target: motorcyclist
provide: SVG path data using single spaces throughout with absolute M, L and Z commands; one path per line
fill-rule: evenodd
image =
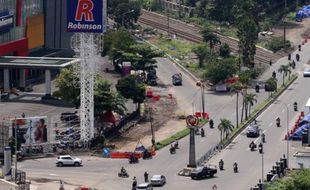
M 171 143 L 170 152 L 171 153 L 175 152 L 175 146 L 172 144 Z
M 235 173 L 238 172 L 238 166 L 237 162 L 234 162 L 233 167 Z
M 300 55 L 298 54 L 296 54 L 296 60 L 299 61 L 300 59 Z
M 265 143 L 265 134 L 263 133 L 261 134 L 262 142 Z
M 263 144 L 261 142 L 259 145 L 259 152 L 262 153 L 263 151 Z
M 202 127 L 201 129 L 201 137 L 204 137 L 205 135 L 204 129 Z
M 279 128 L 280 124 L 280 118 L 278 116 L 276 120 L 276 124 Z
M 252 151 L 255 147 L 257 145 L 253 142 L 255 141 L 252 141 L 249 146 L 251 149 Z
M 179 145 L 178 140 L 175 140 L 174 147 L 176 149 L 180 148 L 179 147 Z
M 298 106 L 297 102 L 294 102 L 293 106 L 294 104 L 294 111 L 298 111 L 298 107 L 296 106 Z
M 209 124 L 210 128 L 213 128 L 214 124 L 214 121 L 211 119 L 210 118 Z
M 223 170 L 224 162 L 222 159 L 219 161 L 219 166 L 220 170 Z
M 276 73 L 277 72 L 273 71 L 272 76 L 274 78 L 276 78 Z
M 132 189 L 135 190 L 137 185 L 137 181 L 135 176 L 134 176 L 132 185 Z
M 120 172 L 122 174 L 126 174 L 127 173 L 123 166 L 122 165 Z
M 145 183 L 146 182 L 148 182 L 148 175 L 147 171 L 145 171 L 144 176 Z

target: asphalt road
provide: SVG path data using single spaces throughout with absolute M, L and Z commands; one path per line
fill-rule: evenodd
M 37 160 L 31 160 L 21 163 L 21 169 L 27 172 L 27 176 L 32 177 L 38 177 L 58 179 L 63 179 L 68 182 L 75 184 L 87 185 L 101 189 L 130 189 L 132 176 L 137 176 L 139 184 L 143 179 L 143 172 L 148 171 L 150 175 L 157 174 L 163 174 L 167 176 L 167 184 L 161 189 L 189 189 L 198 187 L 202 189 L 211 188 L 213 184 L 217 184 L 218 189 L 248 189 L 257 182 L 260 177 L 261 167 L 260 163 L 261 157 L 257 152 L 251 152 L 247 149 L 250 139 L 245 138 L 243 133 L 237 137 L 232 145 L 210 160 L 210 163 L 217 163 L 220 157 L 224 159 L 227 170 L 221 172 L 213 179 L 197 181 L 193 181 L 188 178 L 177 175 L 178 171 L 187 165 L 188 157 L 188 137 L 179 141 L 180 148 L 175 155 L 170 155 L 168 146 L 157 152 L 157 156 L 150 160 L 141 160 L 139 164 L 130 165 L 127 160 L 115 160 L 99 158 L 84 158 L 84 166 L 77 168 L 56 168 L 54 162 L 54 158 L 50 158 Z M 265 173 L 270 170 L 272 165 L 286 152 L 286 143 L 283 139 L 287 127 L 278 128 L 274 126 L 275 119 L 278 114 L 281 117 L 282 125 L 285 124 L 286 109 L 284 105 L 279 104 L 273 105 L 257 119 L 262 129 L 266 130 L 265 163 Z M 199 96 L 200 92 L 193 81 L 184 74 L 183 77 L 184 81 L 183 86 L 179 86 L 175 87 L 171 85 L 171 74 L 182 72 L 175 65 L 170 63 L 167 59 L 160 58 L 158 66 L 158 76 L 165 83 L 171 86 L 171 90 L 178 100 L 180 107 L 192 111 L 192 101 L 198 108 L 200 100 Z M 206 110 L 215 121 L 216 127 L 220 118 L 226 118 L 235 123 L 235 95 L 224 93 L 216 93 L 208 91 L 205 93 L 206 105 Z M 280 98 L 281 102 L 285 102 L 289 106 L 290 116 L 290 121 L 294 121 L 295 111 L 293 114 L 291 105 L 294 101 L 298 101 L 300 106 L 304 105 L 309 95 L 308 79 L 299 78 Z M 206 133 L 206 138 L 196 137 L 196 157 L 198 158 L 219 142 L 219 132 L 216 128 L 210 129 L 205 125 Z M 116 176 L 121 166 L 125 167 L 131 176 L 130 179 L 121 179 Z M 240 173 L 233 174 L 231 165 L 235 161 L 239 162 Z M 261 90 L 257 98 L 260 103 L 269 95 Z M 272 66 L 275 71 L 281 63 L 288 63 L 284 57 L 280 62 Z M 310 58 L 303 49 L 302 61 L 306 61 Z M 271 74 L 272 70 L 265 74 L 268 78 Z M 303 65 L 298 64 L 298 69 L 302 70 Z M 186 126 L 180 126 L 181 129 Z

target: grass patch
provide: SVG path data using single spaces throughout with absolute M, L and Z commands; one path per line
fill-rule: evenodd
M 166 39 L 168 38 L 161 37 L 153 40 L 152 39 L 152 43 L 160 48 L 160 50 L 164 51 L 166 53 L 171 55 L 171 56 L 180 60 L 183 60 L 186 56 L 190 56 L 191 53 L 192 55 L 192 50 L 195 45 L 195 44 L 184 40 Z
M 190 129 L 186 128 L 182 130 L 173 135 L 172 136 L 165 139 L 161 141 L 156 143 L 155 148 L 157 150 L 158 150 L 168 145 L 169 145 L 176 140 L 178 140 L 188 135 L 189 135 L 190 131 Z M 199 125 L 200 126 L 202 126 L 206 124 L 207 122 L 207 120 L 200 120 Z

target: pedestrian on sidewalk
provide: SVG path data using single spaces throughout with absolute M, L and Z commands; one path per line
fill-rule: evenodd
M 22 116 L 22 118 L 25 118 L 25 113 L 23 111 Z

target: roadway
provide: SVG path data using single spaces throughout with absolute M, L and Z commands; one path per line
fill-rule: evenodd
M 123 189 L 131 187 L 132 178 L 126 179 L 121 179 L 117 177 L 117 173 L 121 166 L 124 166 L 132 177 L 134 174 L 138 179 L 138 183 L 142 183 L 144 171 L 148 171 L 150 175 L 157 174 L 163 174 L 167 176 L 168 183 L 161 189 L 184 189 L 195 188 L 198 186 L 205 188 L 211 188 L 214 183 L 221 189 L 247 189 L 255 184 L 261 176 L 261 156 L 257 152 L 249 152 L 248 145 L 251 140 L 244 137 L 244 131 L 235 140 L 233 144 L 211 159 L 209 163 L 217 164 L 220 157 L 224 159 L 227 170 L 223 171 L 219 171 L 215 178 L 207 180 L 193 181 L 189 178 L 183 177 L 177 175 L 178 171 L 186 165 L 188 160 L 188 137 L 179 141 L 180 148 L 175 155 L 170 155 L 169 151 L 169 147 L 164 148 L 151 160 L 141 160 L 139 164 L 130 165 L 127 160 L 114 160 L 108 159 L 83 157 L 84 162 L 84 166 L 79 168 L 57 168 L 54 164 L 54 158 L 49 158 L 37 160 L 31 160 L 21 163 L 20 168 L 27 172 L 27 176 L 54 179 L 62 179 L 73 184 L 87 185 L 101 189 Z M 283 139 L 286 129 L 285 122 L 286 110 L 285 106 L 278 103 L 267 109 L 262 115 L 258 117 L 258 122 L 261 128 L 265 130 L 267 143 L 265 145 L 265 173 L 270 170 L 272 165 L 286 152 L 286 143 Z M 207 110 L 215 120 L 215 125 L 220 118 L 227 118 L 234 121 L 235 115 L 235 96 L 224 94 L 218 94 L 208 91 L 206 94 L 206 106 Z M 282 102 L 286 102 L 290 109 L 290 121 L 294 121 L 294 116 L 298 113 L 292 112 L 292 101 L 298 101 L 300 105 L 304 105 L 308 97 L 306 89 L 307 87 L 307 79 L 300 77 L 280 98 Z M 190 109 L 191 111 L 191 101 L 201 101 L 195 95 L 197 92 L 197 88 L 192 80 L 184 75 L 184 85 L 176 87 L 170 86 L 175 95 L 179 95 L 180 107 Z M 216 128 L 211 130 L 205 126 L 206 132 L 206 139 L 196 135 L 196 157 L 198 158 L 218 142 L 219 138 L 219 132 Z M 178 68 L 173 64 L 167 64 L 167 59 L 159 59 L 158 76 L 167 84 L 171 84 L 171 73 L 179 72 Z M 239 163 L 240 174 L 232 174 L 232 164 L 235 160 Z M 282 128 L 276 128 L 274 122 L 277 115 L 281 116 Z M 260 100 L 266 93 L 261 91 L 258 98 Z M 236 183 L 236 181 L 244 181 L 244 183 Z M 303 65 L 299 65 L 300 70 Z
M 29 160 L 22 163 L 19 168 L 27 172 L 27 176 L 32 177 L 56 179 L 63 179 L 68 182 L 73 184 L 88 185 L 100 189 L 113 189 L 118 190 L 130 188 L 132 178 L 126 179 L 121 179 L 116 176 L 121 166 L 125 167 L 131 176 L 136 176 L 139 184 L 143 181 L 143 172 L 148 171 L 150 175 L 157 174 L 163 174 L 167 177 L 168 183 L 161 189 L 185 189 L 201 187 L 202 188 L 211 188 L 215 182 L 220 189 L 248 189 L 256 183 L 260 177 L 260 155 L 256 152 L 251 152 L 247 150 L 250 140 L 244 137 L 244 133 L 241 133 L 235 140 L 233 144 L 209 161 L 216 164 L 220 157 L 224 159 L 227 169 L 223 172 L 219 172 L 215 178 L 207 180 L 193 181 L 188 178 L 176 175 L 188 163 L 188 136 L 179 141 L 180 148 L 175 155 L 170 155 L 168 146 L 159 151 L 156 156 L 151 160 L 141 160 L 139 164 L 130 165 L 127 160 L 114 160 L 108 159 L 83 157 L 84 162 L 84 166 L 79 168 L 57 168 L 54 164 L 54 158 L 49 158 L 37 160 Z M 219 142 L 219 132 L 216 127 L 221 118 L 226 118 L 235 123 L 235 95 L 224 93 L 215 93 L 211 91 L 205 92 L 206 106 L 206 111 L 210 113 L 211 118 L 215 121 L 215 129 L 210 129 L 205 125 L 206 137 L 196 136 L 196 158 L 198 158 Z M 267 143 L 265 147 L 265 173 L 270 170 L 272 165 L 286 152 L 286 146 L 283 138 L 287 127 L 275 128 L 274 123 L 277 114 L 281 117 L 282 125 L 286 123 L 285 118 L 285 107 L 279 104 L 273 105 L 264 112 L 258 119 L 259 124 L 266 132 L 266 137 Z M 183 86 L 171 86 L 171 80 L 172 74 L 182 72 L 176 65 L 163 58 L 158 58 L 158 76 L 165 84 L 170 85 L 172 93 L 177 97 L 180 108 L 192 112 L 192 102 L 199 111 L 200 92 L 194 81 L 183 73 Z M 290 106 L 290 121 L 294 120 L 294 113 L 291 113 L 292 109 L 291 105 L 293 101 L 298 101 L 300 106 L 305 104 L 309 92 L 306 90 L 308 86 L 307 79 L 301 77 L 280 97 L 281 101 Z M 262 81 L 271 76 L 272 70 L 277 70 L 280 64 L 287 63 L 286 58 L 282 58 L 278 63 L 273 65 L 271 69 L 262 76 Z M 239 162 L 240 174 L 232 174 L 232 168 L 228 167 L 235 161 Z M 257 98 L 258 104 L 264 100 L 268 95 L 262 89 Z M 310 57 L 303 51 L 301 60 L 308 61 Z M 297 66 L 300 71 L 304 66 L 298 63 Z M 236 181 L 245 181 L 237 184 Z M 180 130 L 185 127 L 180 125 Z M 280 73 L 277 77 L 281 78 Z M 280 85 L 283 82 L 279 80 Z

